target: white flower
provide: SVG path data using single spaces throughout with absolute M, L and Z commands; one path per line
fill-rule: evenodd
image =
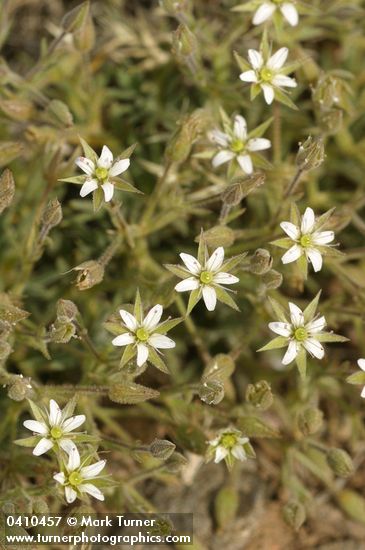
M 261 4 L 255 13 L 253 19 L 253 24 L 258 25 L 266 21 L 271 18 L 276 11 L 279 10 L 283 16 L 288 22 L 292 26 L 297 26 L 299 18 L 298 12 L 293 2 L 288 2 L 284 0 L 274 0 L 270 1 L 266 0 L 261 3 Z
M 100 501 L 104 501 L 104 496 L 100 490 L 91 481 L 97 479 L 98 474 L 105 468 L 106 460 L 101 460 L 93 464 L 86 466 L 81 465 L 79 452 L 75 446 L 69 455 L 68 462 L 63 471 L 56 474 L 53 477 L 57 482 L 64 486 L 66 500 L 69 504 L 75 501 L 78 496 L 83 493 L 87 493 Z
M 234 119 L 233 130 L 231 133 L 225 133 L 219 130 L 214 130 L 209 133 L 209 138 L 219 146 L 220 150 L 213 158 L 212 163 L 215 168 L 235 158 L 243 171 L 248 174 L 253 173 L 253 164 L 251 158 L 250 153 L 267 149 L 271 147 L 271 143 L 268 139 L 262 138 L 253 138 L 249 139 L 247 135 L 247 127 L 246 120 L 240 115 L 236 115 Z
M 303 312 L 297 305 L 289 302 L 290 320 L 286 322 L 273 322 L 269 323 L 269 328 L 275 333 L 287 340 L 288 348 L 282 360 L 282 365 L 287 365 L 293 361 L 297 356 L 300 350 L 304 348 L 310 355 L 320 359 L 324 358 L 324 348 L 320 342 L 321 336 L 326 325 L 326 321 L 324 316 L 314 318 L 306 322 Z
M 245 461 L 249 457 L 254 457 L 255 454 L 249 442 L 249 438 L 244 436 L 240 431 L 232 427 L 230 427 L 220 431 L 217 437 L 207 443 L 209 444 L 207 455 L 207 460 L 214 458 L 214 462 L 219 463 L 224 459 L 228 467 L 232 467 L 235 460 Z
M 365 359 L 363 358 L 362 358 L 357 361 L 358 365 L 362 371 L 365 371 Z M 365 386 L 364 386 L 361 392 L 361 397 L 364 398 L 365 398 Z
M 265 98 L 266 104 L 271 104 L 275 96 L 275 88 L 280 89 L 283 87 L 293 88 L 297 86 L 295 79 L 286 76 L 281 69 L 285 63 L 288 56 L 288 49 L 283 47 L 265 61 L 263 55 L 258 51 L 252 49 L 248 50 L 248 56 L 252 69 L 244 72 L 240 74 L 240 79 L 245 82 L 252 83 L 260 86 Z
M 224 251 L 223 247 L 218 247 L 203 265 L 195 258 L 191 254 L 181 253 L 180 256 L 186 267 L 186 271 L 193 275 L 184 279 L 175 286 L 176 292 L 181 292 L 197 290 L 201 291 L 205 305 L 209 311 L 213 311 L 216 306 L 217 297 L 216 288 L 218 287 L 225 288 L 221 285 L 230 285 L 239 282 L 238 277 L 222 271 L 221 270 L 224 259 Z
M 72 416 L 68 417 L 67 410 L 67 405 L 62 411 L 57 403 L 51 398 L 49 406 L 49 413 L 47 410 L 42 417 L 45 421 L 31 420 L 27 420 L 23 423 L 26 428 L 38 435 L 42 436 L 33 451 L 34 455 L 39 456 L 45 453 L 55 446 L 59 446 L 68 454 L 76 448 L 69 435 L 74 430 L 80 426 L 85 422 L 85 415 Z
M 113 155 L 109 148 L 105 145 L 104 145 L 100 156 L 95 163 L 91 159 L 84 157 L 78 157 L 75 162 L 78 167 L 87 175 L 87 179 L 82 186 L 80 192 L 80 196 L 83 197 L 95 191 L 100 185 L 103 190 L 106 203 L 112 199 L 114 192 L 114 186 L 109 178 L 118 176 L 129 168 L 130 164 L 130 159 L 128 158 L 120 159 L 113 163 Z
M 280 223 L 281 227 L 289 237 L 295 244 L 283 255 L 282 260 L 283 264 L 294 262 L 304 254 L 308 261 L 312 263 L 314 271 L 317 272 L 321 270 L 323 261 L 322 258 L 323 248 L 333 241 L 335 236 L 333 231 L 320 231 L 316 230 L 316 221 L 314 213 L 311 208 L 307 208 L 303 216 L 299 227 L 288 221 Z
M 149 311 L 144 319 L 139 320 L 132 314 L 125 310 L 121 309 L 120 314 L 126 331 L 112 340 L 113 346 L 126 346 L 132 344 L 137 347 L 137 365 L 140 367 L 147 361 L 151 347 L 157 350 L 162 349 L 174 348 L 176 344 L 173 340 L 163 334 L 158 333 L 158 327 L 163 311 L 162 306 L 158 304 Z

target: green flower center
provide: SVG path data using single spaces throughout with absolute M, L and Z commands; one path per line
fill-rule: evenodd
M 95 171 L 95 176 L 100 180 L 106 180 L 108 177 L 109 173 L 108 169 L 107 169 L 103 167 L 97 167 Z
M 245 143 L 242 140 L 238 139 L 233 139 L 230 145 L 231 150 L 235 153 L 239 153 L 243 151 L 245 147 Z
M 271 81 L 273 77 L 274 76 L 273 71 L 266 67 L 265 67 L 261 70 L 260 74 L 261 80 L 265 82 L 271 82 Z
M 212 282 L 213 280 L 213 273 L 212 273 L 208 271 L 203 271 L 200 275 L 200 281 L 204 284 L 208 284 Z
M 141 341 L 147 341 L 149 337 L 149 333 L 142 327 L 138 329 L 137 329 L 136 333 L 137 339 Z
M 50 433 L 53 439 L 59 439 L 62 437 L 63 433 L 63 432 L 60 427 L 56 426 L 55 426 L 51 428 Z
M 311 236 L 309 235 L 302 235 L 300 239 L 300 243 L 302 247 L 309 247 L 311 245 L 312 241 Z
M 73 471 L 69 476 L 69 483 L 73 486 L 77 486 L 81 484 L 83 480 L 82 481 L 82 477 L 80 473 L 76 471 Z
M 224 447 L 229 449 L 233 447 L 234 447 L 237 441 L 236 436 L 233 434 L 227 434 L 222 436 L 220 444 Z
M 304 327 L 300 327 L 296 329 L 294 333 L 294 336 L 297 341 L 302 342 L 307 339 L 308 335 L 308 334 L 305 328 Z

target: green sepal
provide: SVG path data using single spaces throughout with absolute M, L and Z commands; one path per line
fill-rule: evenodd
M 136 294 L 134 308 L 134 316 L 137 320 L 139 324 L 140 323 L 142 322 L 143 314 L 143 308 L 140 294 L 139 289 L 137 289 Z
M 42 437 L 40 433 L 38 436 L 33 436 L 25 438 L 20 439 L 13 441 L 13 443 L 19 446 L 30 448 L 31 447 L 35 447 Z
M 120 368 L 123 368 L 136 354 L 136 349 L 134 345 L 130 344 L 125 347 L 125 348 L 122 356 L 120 362 Z
M 127 332 L 129 332 L 129 330 L 120 323 L 116 322 L 107 321 L 103 323 L 104 328 L 109 332 L 112 334 L 117 336 L 123 334 Z
M 149 346 L 149 348 L 148 361 L 159 370 L 167 374 L 171 374 L 167 366 L 161 357 L 156 351 L 154 348 Z
M 317 340 L 324 343 L 329 342 L 346 342 L 350 340 L 346 337 L 334 333 L 330 333 L 324 332 L 326 333 L 320 333 L 315 335 L 316 340 Z
M 356 385 L 365 384 L 365 372 L 361 371 L 362 372 L 357 372 L 352 374 L 346 378 L 346 382 L 350 384 Z
M 193 290 L 192 290 L 190 294 L 188 303 L 187 308 L 187 314 L 188 316 L 199 301 L 201 297 L 201 288 Z
M 98 160 L 98 156 L 97 154 L 85 140 L 79 136 L 80 141 L 84 154 L 85 157 L 91 160 L 96 164 Z
M 216 292 L 218 301 L 219 301 L 227 305 L 233 309 L 237 311 L 241 311 L 237 305 L 231 296 L 229 292 L 228 292 L 224 289 L 220 287 L 215 286 L 214 288 Z
M 247 61 L 243 58 L 235 51 L 234 50 L 233 54 L 236 61 L 241 71 L 244 72 L 248 70 L 251 70 L 251 66 L 248 61 Z
M 93 193 L 93 204 L 94 212 L 97 212 L 101 207 L 104 201 L 104 195 L 103 191 L 101 187 L 98 187 Z
M 164 267 L 172 273 L 180 278 L 185 279 L 192 276 L 193 275 L 184 268 L 178 265 L 172 264 L 164 264 Z
M 296 358 L 295 359 L 301 379 L 303 380 L 306 378 L 307 360 L 307 356 L 306 352 L 304 348 L 301 348 L 297 354 Z
M 181 317 L 173 319 L 168 319 L 158 325 L 153 331 L 153 333 L 164 334 L 168 332 L 183 321 L 183 320 L 184 319 Z
M 277 88 L 275 88 L 275 100 L 289 107 L 294 110 L 298 110 L 298 108 L 295 104 L 289 97 L 288 95 L 281 90 Z
M 132 184 L 125 180 L 119 177 L 112 177 L 110 180 L 113 185 L 118 189 L 122 191 L 140 194 L 144 193 L 138 189 L 132 185 Z
M 220 271 L 227 272 L 229 272 L 239 265 L 247 255 L 247 252 L 244 252 L 244 253 L 234 256 L 224 261 L 220 269 Z
M 319 299 L 321 295 L 322 290 L 320 290 L 315 297 L 308 305 L 303 312 L 304 319 L 305 323 L 307 323 L 311 321 L 314 317 L 317 310 Z
M 271 124 L 273 120 L 273 117 L 270 117 L 270 118 L 261 124 L 251 131 L 248 135 L 248 139 L 263 137 L 261 136 L 264 134 Z
M 287 323 L 288 322 L 285 310 L 283 308 L 276 300 L 270 297 L 268 298 L 275 315 L 276 315 L 279 321 Z
M 69 183 L 73 183 L 79 185 L 81 185 L 86 181 L 87 177 L 86 175 L 79 175 L 81 176 L 76 176 L 72 177 L 59 179 L 58 181 L 63 182 Z
M 282 336 L 278 336 L 272 340 L 264 346 L 257 350 L 259 352 L 271 350 L 278 349 L 285 347 L 288 345 L 288 338 Z
M 274 240 L 276 241 L 271 241 L 269 244 L 276 246 L 280 248 L 286 249 L 290 248 L 293 244 L 293 241 L 288 237 L 289 238 L 285 238 Z

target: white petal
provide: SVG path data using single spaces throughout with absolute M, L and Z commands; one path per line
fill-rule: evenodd
M 303 251 L 301 247 L 297 244 L 294 244 L 282 257 L 282 263 L 287 264 L 295 261 L 302 255 Z
M 276 5 L 270 2 L 265 3 L 260 6 L 255 13 L 252 22 L 254 25 L 258 25 L 264 22 L 270 18 L 276 9 Z
M 55 400 L 51 399 L 50 401 L 49 408 L 50 408 L 49 415 L 49 421 L 51 426 L 59 425 L 62 419 L 62 414 L 61 410 L 59 406 Z
M 137 365 L 140 367 L 146 362 L 148 357 L 149 351 L 147 346 L 143 344 L 138 344 L 137 347 Z
M 127 158 L 126 159 L 122 159 L 114 163 L 110 169 L 109 174 L 111 176 L 117 176 L 122 173 L 126 171 L 129 168 L 130 164 L 130 160 L 131 159 Z
M 190 272 L 195 275 L 199 274 L 201 270 L 202 269 L 200 264 L 197 259 L 192 256 L 192 255 L 184 253 L 181 253 L 180 256 L 185 265 L 189 271 Z
M 83 479 L 89 479 L 94 478 L 102 471 L 105 466 L 106 462 L 106 460 L 101 460 L 97 462 L 88 466 L 81 468 L 80 472 Z
M 312 264 L 314 271 L 317 272 L 321 270 L 323 262 L 322 256 L 318 250 L 312 248 L 310 249 L 306 249 L 306 254 Z
M 218 446 L 216 450 L 215 451 L 215 458 L 214 462 L 217 463 L 218 463 L 225 458 L 228 454 L 228 450 L 221 446 Z
M 270 105 L 273 101 L 274 99 L 274 90 L 272 86 L 267 84 L 261 84 L 261 88 L 263 92 L 266 103 Z
M 290 315 L 292 323 L 296 328 L 304 325 L 304 316 L 302 311 L 296 304 L 289 302 L 289 305 Z
M 71 452 L 73 452 L 76 447 L 76 445 L 69 439 L 63 439 L 59 440 L 59 445 L 69 456 Z
M 284 64 L 288 56 L 288 48 L 284 47 L 282 47 L 274 54 L 270 57 L 266 65 L 268 69 L 275 70 L 279 70 Z
M 241 445 L 235 445 L 232 449 L 232 455 L 237 459 L 241 461 L 243 461 L 247 459 L 246 453 Z
M 293 4 L 291 3 L 284 3 L 281 7 L 280 5 L 280 10 L 285 18 L 291 26 L 296 26 L 298 23 L 298 19 L 299 19 L 297 10 Z
M 326 320 L 324 316 L 322 316 L 315 320 L 314 320 L 307 324 L 306 328 L 311 334 L 320 332 L 325 328 L 326 324 Z
M 79 157 L 75 160 L 75 164 L 85 173 L 89 176 L 93 174 L 95 169 L 95 165 L 94 162 L 89 159 L 85 157 Z
M 73 471 L 79 468 L 80 464 L 80 456 L 77 448 L 75 445 L 75 447 L 69 454 L 69 458 L 67 466 L 68 471 Z
M 45 453 L 53 447 L 53 443 L 50 439 L 42 438 L 38 443 L 34 449 L 33 451 L 33 455 L 38 456 L 39 456 Z
M 289 323 L 279 322 L 270 322 L 268 326 L 273 332 L 281 336 L 288 337 L 291 335 L 292 329 L 291 325 Z
M 155 348 L 159 349 L 167 349 L 174 348 L 176 345 L 174 341 L 168 337 L 164 335 L 162 335 L 155 333 L 150 336 L 147 342 Z
M 161 318 L 163 312 L 163 308 L 162 305 L 158 304 L 151 308 L 150 310 L 146 316 L 142 324 L 144 328 L 148 331 L 154 329 L 158 324 Z
M 311 208 L 307 207 L 302 218 L 301 226 L 301 230 L 302 234 L 304 234 L 311 233 L 313 229 L 315 222 L 315 217 L 314 212 Z
M 321 232 L 316 232 L 312 234 L 312 242 L 317 245 L 325 245 L 333 241 L 335 237 L 335 235 L 333 231 L 325 231 Z
M 53 479 L 57 481 L 58 483 L 63 484 L 65 483 L 65 474 L 63 472 L 59 472 L 53 476 Z
M 105 202 L 107 202 L 111 201 L 112 198 L 114 193 L 114 185 L 110 182 L 108 181 L 101 185 L 102 188 L 104 193 Z
M 199 288 L 200 284 L 198 280 L 194 277 L 190 277 L 186 279 L 185 279 L 180 282 L 175 286 L 175 290 L 178 292 L 182 292 L 194 290 L 198 288 Z
M 224 150 L 222 150 L 215 155 L 212 160 L 212 164 L 215 168 L 231 160 L 235 155 L 232 151 Z
M 80 192 L 80 196 L 83 197 L 87 196 L 89 194 L 97 189 L 98 185 L 98 183 L 96 179 L 92 179 L 90 180 L 86 180 L 84 184 L 82 186 Z
M 119 312 L 122 319 L 126 327 L 134 333 L 138 326 L 138 323 L 136 319 L 132 314 L 125 310 L 121 309 L 120 308 Z
M 282 222 L 281 221 L 280 226 L 287 235 L 293 240 L 297 240 L 300 236 L 300 232 L 299 228 L 292 223 L 290 222 Z
M 84 423 L 86 419 L 85 415 L 77 415 L 69 418 L 62 423 L 61 427 L 63 431 L 67 433 L 74 430 L 80 426 Z
M 293 88 L 297 87 L 297 83 L 295 79 L 287 76 L 285 75 L 275 75 L 272 81 L 273 84 L 278 87 L 288 87 Z
M 220 273 L 215 274 L 213 279 L 214 283 L 221 284 L 229 284 L 227 285 L 234 284 L 238 282 L 239 282 L 239 278 L 231 274 L 223 272 L 218 272 Z
M 134 335 L 130 333 L 125 333 L 115 337 L 112 341 L 112 345 L 117 346 L 125 346 L 134 343 L 135 339 Z
M 357 363 L 361 370 L 365 371 L 365 359 L 361 358 L 362 359 L 358 359 Z
M 365 398 L 365 386 L 364 386 L 361 392 L 361 397 L 364 398 Z
M 95 486 L 93 484 L 87 483 L 88 484 L 83 484 L 78 487 L 81 492 L 85 492 L 89 494 L 95 498 L 101 501 L 104 501 L 104 496 L 100 490 Z
M 217 271 L 222 265 L 224 258 L 224 248 L 222 247 L 218 247 L 211 255 L 206 264 L 205 268 L 209 271 Z
M 303 342 L 303 345 L 306 350 L 313 356 L 321 360 L 324 356 L 324 349 L 320 342 L 314 339 L 310 338 L 309 338 Z
M 112 166 L 113 160 L 113 155 L 109 148 L 105 145 L 104 145 L 100 156 L 97 163 L 98 167 L 102 167 L 108 169 Z
M 208 286 L 204 286 L 202 290 L 203 298 L 208 311 L 212 311 L 215 309 L 216 305 L 217 297 L 214 288 Z
M 284 356 L 282 360 L 282 365 L 287 365 L 293 361 L 296 357 L 298 352 L 297 345 L 295 341 L 291 341 Z
M 263 65 L 263 58 L 260 52 L 256 50 L 252 49 L 248 49 L 248 58 L 250 63 L 254 70 L 255 69 L 260 69 Z
M 248 150 L 253 152 L 256 151 L 265 150 L 271 147 L 271 141 L 265 138 L 253 138 L 248 141 L 247 148 Z
M 38 421 L 32 420 L 27 420 L 22 423 L 25 427 L 33 432 L 43 435 L 45 435 L 48 433 L 48 429 L 46 425 L 46 424 L 43 423 Z
M 247 437 L 240 437 L 238 439 L 237 437 L 238 444 L 239 442 L 242 446 L 243 445 L 249 442 L 249 438 Z
M 223 147 L 228 147 L 229 143 L 230 143 L 230 139 L 229 135 L 217 129 L 215 129 L 208 133 L 208 136 L 210 140 Z
M 242 141 L 246 139 L 247 133 L 247 124 L 245 118 L 240 115 L 236 115 L 234 121 L 234 134 L 237 139 L 242 140 Z
M 77 494 L 75 490 L 70 486 L 66 486 L 65 489 L 65 495 L 67 503 L 71 504 L 72 503 L 76 500 L 77 496 Z
M 253 83 L 257 83 L 258 79 L 256 74 L 254 70 L 249 70 L 240 74 L 239 77 L 243 82 Z
M 240 155 L 236 158 L 242 170 L 247 174 L 251 174 L 253 171 L 253 167 L 251 157 L 248 155 Z

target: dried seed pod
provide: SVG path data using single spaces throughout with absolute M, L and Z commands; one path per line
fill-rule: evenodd
M 309 171 L 318 167 L 323 163 L 325 157 L 324 146 L 324 142 L 322 136 L 317 137 L 313 138 L 309 136 L 304 143 L 300 144 L 296 159 L 296 163 L 299 169 L 305 171 Z
M 0 178 L 0 213 L 4 211 L 8 207 L 9 207 L 13 200 L 15 191 L 15 184 L 14 179 L 12 173 L 9 169 L 5 169 Z
M 98 262 L 94 260 L 89 260 L 72 269 L 80 272 L 77 277 L 76 286 L 79 290 L 86 290 L 98 284 L 103 280 L 104 274 L 104 267 Z
M 258 275 L 262 275 L 268 272 L 272 268 L 273 259 L 270 253 L 265 249 L 260 248 L 255 251 L 254 255 L 250 258 L 250 272 Z
M 353 462 L 349 454 L 345 451 L 338 448 L 330 449 L 327 455 L 327 461 L 330 467 L 334 473 L 338 476 L 346 478 L 350 476 L 354 471 L 354 467 Z
M 270 385 L 267 381 L 263 380 L 253 384 L 248 384 L 246 391 L 246 401 L 257 408 L 265 410 L 270 407 L 273 401 L 273 396 Z
M 311 435 L 319 431 L 323 423 L 323 412 L 317 408 L 311 407 L 301 412 L 298 417 L 297 421 L 299 430 L 306 436 Z

